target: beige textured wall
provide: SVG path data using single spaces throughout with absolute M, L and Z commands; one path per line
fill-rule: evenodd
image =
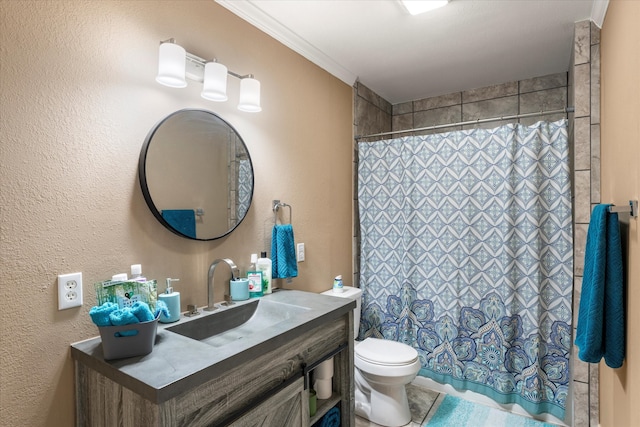
M 640 26 L 640 2 L 613 0 L 609 4 L 601 35 L 601 131 L 602 201 L 623 204 L 630 199 L 638 199 L 640 192 Z M 640 236 L 639 219 L 628 220 L 628 215 L 619 215 L 624 224 L 622 228 L 628 260 L 626 271 L 627 278 L 626 335 L 626 359 L 622 368 L 613 370 L 600 363 L 600 425 L 604 427 L 631 427 L 640 426 L 640 310 Z
M 246 269 L 251 253 L 270 248 L 270 231 L 273 224 L 272 198 L 292 204 L 296 241 L 306 243 L 307 260 L 300 264 L 300 276 L 286 287 L 316 291 L 329 288 L 336 273 L 351 279 L 352 173 L 352 89 L 211 1 L 0 1 L 0 295 L 0 414 L 0 426 L 74 425 L 73 367 L 69 354 L 69 344 L 98 334 L 87 313 L 96 300 L 92 284 L 119 272 L 128 272 L 130 264 L 142 263 L 144 275 L 153 278 L 177 277 L 183 310 L 188 303 L 206 304 L 206 273 L 210 262 L 217 257 L 230 257 Z M 255 197 L 247 218 L 234 233 L 219 241 L 199 242 L 181 238 L 162 228 L 147 208 L 137 182 L 137 160 L 148 129 L 169 113 L 188 106 L 208 109 L 221 115 L 241 133 L 253 158 L 256 178 Z M 255 74 L 262 83 L 262 114 L 248 114 L 236 110 L 238 81 L 230 78 L 229 101 L 220 105 L 199 98 L 200 85 L 192 82 L 187 89 L 170 89 L 155 83 L 158 42 L 173 36 L 190 52 L 207 57 L 216 56 L 234 72 Z M 57 274 L 83 272 L 85 302 L 81 308 L 57 311 Z M 215 299 L 222 300 L 221 285 Z

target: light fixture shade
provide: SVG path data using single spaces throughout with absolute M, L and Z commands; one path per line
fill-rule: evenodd
M 159 51 L 158 72 L 156 79 L 157 82 L 170 87 L 180 88 L 188 86 L 185 78 L 186 60 L 186 52 L 184 48 L 174 43 L 168 42 L 160 43 Z
M 424 13 L 447 5 L 449 0 L 400 0 L 404 7 L 408 10 L 411 15 L 416 15 Z
M 205 64 L 203 88 L 201 95 L 204 98 L 208 100 L 222 102 L 228 99 L 226 92 L 227 86 L 227 67 L 222 64 L 215 62 L 209 62 Z
M 240 86 L 240 91 L 238 109 L 247 112 L 259 112 L 262 110 L 260 104 L 260 81 L 250 77 L 241 79 Z

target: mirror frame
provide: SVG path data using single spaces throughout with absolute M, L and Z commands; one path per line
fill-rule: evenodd
M 219 239 L 228 235 L 238 227 L 246 217 L 253 201 L 253 197 L 255 186 L 255 175 L 252 160 L 247 146 L 237 130 L 230 124 L 216 113 L 207 110 L 196 108 L 186 108 L 174 112 L 163 118 L 153 126 L 144 141 L 140 154 L 138 168 L 138 175 L 142 193 L 147 204 L 152 213 L 159 222 L 166 228 L 175 234 L 188 239 L 202 241 L 210 241 Z M 209 238 L 202 238 L 192 237 L 184 234 L 174 228 L 165 220 L 160 211 L 156 206 L 150 194 L 147 182 L 146 173 L 147 168 L 146 161 L 149 147 L 154 136 L 166 121 L 176 115 L 188 112 L 196 112 L 209 114 L 227 126 L 233 131 L 245 150 L 252 171 L 251 178 L 251 191 L 247 208 L 243 217 L 238 219 L 237 223 L 223 234 Z

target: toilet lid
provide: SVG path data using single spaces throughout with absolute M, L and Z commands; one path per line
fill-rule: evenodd
M 370 363 L 384 365 L 404 365 L 414 363 L 418 358 L 418 354 L 415 349 L 405 344 L 398 342 L 389 340 L 372 338 L 367 338 L 356 346 L 354 351 L 356 356 Z

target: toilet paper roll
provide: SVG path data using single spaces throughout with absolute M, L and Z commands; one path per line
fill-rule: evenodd
M 331 397 L 332 393 L 332 379 L 317 379 L 314 384 L 314 390 L 316 391 L 316 395 L 318 399 L 327 399 Z
M 329 379 L 329 380 L 333 377 L 334 369 L 333 358 L 331 358 L 321 363 L 315 368 L 314 373 L 314 379 L 322 379 L 324 380 Z

